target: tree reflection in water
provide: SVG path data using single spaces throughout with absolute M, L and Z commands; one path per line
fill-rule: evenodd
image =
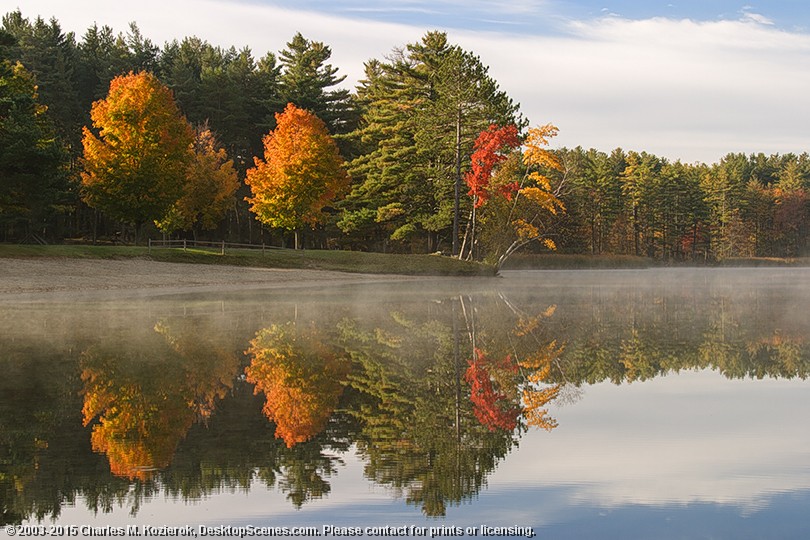
M 84 405 L 82 410 L 84 425 L 92 424 L 92 450 L 107 455 L 113 474 L 131 479 L 148 479 L 155 471 L 169 466 L 177 447 L 196 419 L 208 420 L 214 409 L 216 400 L 224 397 L 231 389 L 239 367 L 239 358 L 195 337 L 189 325 L 175 331 L 170 324 L 159 322 L 152 332 L 141 335 L 136 347 L 132 343 L 109 341 L 89 347 L 81 356 Z
M 317 330 L 314 323 L 303 327 L 293 322 L 261 329 L 251 343 L 246 353 L 251 363 L 245 370 L 247 381 L 255 385 L 255 392 L 264 394 L 266 399 L 263 411 L 270 421 L 275 423 L 277 437 L 283 439 L 289 448 L 306 441 L 322 431 L 334 411 L 343 390 L 346 376 L 350 370 L 350 364 L 346 358 L 340 357 L 337 349 L 327 343 L 328 337 Z
M 554 429 L 558 424 L 551 413 L 554 405 L 587 384 L 610 380 L 616 383 L 644 380 L 678 370 L 712 368 L 729 377 L 807 377 L 810 371 L 806 323 L 782 319 L 744 298 L 711 300 L 676 297 L 655 298 L 636 292 L 629 296 L 589 299 L 586 310 L 565 309 L 497 294 L 464 295 L 370 306 L 359 315 L 349 307 L 302 306 L 294 319 L 285 314 L 286 307 L 244 309 L 236 315 L 154 316 L 146 311 L 119 325 L 87 315 L 88 334 L 76 333 L 74 320 L 52 318 L 35 326 L 11 317 L 1 320 L 8 330 L 0 339 L 6 353 L 0 412 L 0 450 L 4 469 L 0 479 L 3 522 L 59 515 L 62 506 L 82 497 L 89 508 L 103 513 L 122 503 L 136 514 L 142 503 L 161 493 L 180 500 L 196 500 L 224 490 L 249 490 L 256 482 L 282 491 L 295 507 L 328 495 L 341 462 L 339 455 L 355 447 L 367 477 L 430 516 L 443 516 L 449 507 L 473 499 L 528 428 Z

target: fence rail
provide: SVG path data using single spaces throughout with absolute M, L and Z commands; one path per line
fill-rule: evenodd
M 150 238 L 148 241 L 148 248 L 150 254 L 152 249 L 182 249 L 185 251 L 190 248 L 211 248 L 218 249 L 221 255 L 225 254 L 228 249 L 254 249 L 261 250 L 263 254 L 267 249 L 286 249 L 276 246 L 263 244 L 257 244 L 233 243 L 223 241 L 219 242 L 188 240 L 154 240 Z

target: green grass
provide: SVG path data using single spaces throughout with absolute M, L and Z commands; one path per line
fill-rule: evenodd
M 732 267 L 765 267 L 788 266 L 810 266 L 810 258 L 785 258 L 769 257 L 731 258 L 705 263 L 698 261 L 674 262 L 668 262 L 642 257 L 626 255 L 603 255 L 563 254 L 553 253 L 551 254 L 516 254 L 509 258 L 504 268 L 505 270 L 544 269 L 635 269 L 668 266 L 709 266 Z
M 718 263 L 720 266 L 739 267 L 763 267 L 786 266 L 810 266 L 810 258 L 806 257 L 791 258 L 771 257 L 732 257 L 724 259 Z
M 539 255 L 533 254 L 515 254 L 509 258 L 504 266 L 503 270 L 554 269 L 586 269 L 590 268 L 598 269 L 647 268 L 655 265 L 654 260 L 643 257 L 620 255 L 600 255 L 566 254 L 551 253 Z
M 436 255 L 405 255 L 326 250 L 295 250 L 267 249 L 263 254 L 261 250 L 241 249 L 228 249 L 222 256 L 218 249 L 205 249 L 193 248 L 152 249 L 150 254 L 148 247 L 123 246 L 59 245 L 47 246 L 0 244 L 0 258 L 38 258 L 122 259 L 135 258 L 166 262 L 202 264 L 217 264 L 250 267 L 327 270 L 358 273 L 448 276 L 491 276 L 495 274 L 494 267 L 478 263 L 467 262 Z

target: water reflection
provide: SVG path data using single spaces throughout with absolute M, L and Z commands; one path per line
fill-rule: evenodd
M 294 509 L 332 495 L 332 482 L 350 451 L 362 462 L 364 477 L 428 516 L 445 516 L 449 508 L 478 497 L 492 474 L 522 440 L 532 445 L 538 439 L 529 431 L 552 432 L 564 423 L 554 411 L 581 398 L 585 387 L 607 381 L 618 384 L 644 381 L 686 370 L 714 370 L 729 378 L 806 378 L 810 367 L 810 322 L 805 311 L 789 311 L 805 299 L 792 287 L 759 287 L 760 280 L 738 287 L 686 281 L 677 287 L 626 283 L 541 282 L 542 274 L 529 283 L 509 279 L 495 288 L 448 290 L 386 290 L 382 296 L 370 296 L 367 290 L 348 289 L 326 294 L 302 292 L 228 297 L 217 302 L 191 297 L 112 305 L 107 303 L 80 305 L 68 315 L 64 310 L 21 305 L 0 310 L 4 374 L 0 404 L 0 496 L 4 524 L 59 516 L 63 507 L 81 500 L 91 511 L 102 514 L 122 505 L 136 516 L 143 503 L 163 494 L 177 501 L 196 501 L 220 492 L 251 489 L 258 483 L 283 493 Z M 544 480 L 528 476 L 527 490 Z
M 160 320 L 150 332 L 134 332 L 130 335 L 110 335 L 84 350 L 79 359 L 83 389 L 83 425 L 92 425 L 91 443 L 93 451 L 107 455 L 112 474 L 130 479 L 147 479 L 156 471 L 169 466 L 178 446 L 194 422 L 207 421 L 215 407 L 215 403 L 230 392 L 239 369 L 239 358 L 231 352 L 220 350 L 218 344 L 209 342 L 204 335 L 197 336 L 190 324 L 180 325 Z
M 287 323 L 283 325 L 275 325 L 259 330 L 246 352 L 251 364 L 245 368 L 246 381 L 255 385 L 255 393 L 264 393 L 265 401 L 263 411 L 269 420 L 276 425 L 276 437 L 283 439 L 288 448 L 309 440 L 323 430 L 336 408 L 352 364 L 334 345 L 330 345 L 328 335 L 313 324 Z

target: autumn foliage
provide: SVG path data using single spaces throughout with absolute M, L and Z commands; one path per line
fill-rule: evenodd
M 491 184 L 493 171 L 496 166 L 507 158 L 509 153 L 520 146 L 517 127 L 513 124 L 498 128 L 496 125 L 490 125 L 488 129 L 480 133 L 474 144 L 474 151 L 471 157 L 471 169 L 465 176 L 465 181 L 470 188 L 469 192 L 475 199 L 475 204 L 478 208 L 485 203 L 492 195 L 494 191 L 501 194 L 510 200 L 514 193 L 519 189 L 519 185 L 516 181 L 493 188 Z
M 343 391 L 342 382 L 349 370 L 348 361 L 339 357 L 323 343 L 314 329 L 298 329 L 293 323 L 282 326 L 274 325 L 258 332 L 246 353 L 251 359 L 251 364 L 245 370 L 247 381 L 255 385 L 255 393 L 264 393 L 266 400 L 263 410 L 268 419 L 276 423 L 276 436 L 284 441 L 288 447 L 307 441 L 322 431 L 334 410 Z
M 87 204 L 103 211 L 113 218 L 138 225 L 162 218 L 182 193 L 191 156 L 192 129 L 179 110 L 169 89 L 150 73 L 140 72 L 117 77 L 111 81 L 108 96 L 94 103 L 90 114 L 95 132 L 87 127 L 83 128 L 84 169 L 82 173 L 83 197 Z
M 465 379 L 470 385 L 470 399 L 473 405 L 473 412 L 481 424 L 487 427 L 490 431 L 501 430 L 511 431 L 516 427 L 518 416 L 522 410 L 505 393 L 496 389 L 493 383 L 493 370 L 504 370 L 514 375 L 517 371 L 517 366 L 513 362 L 510 355 L 502 360 L 494 360 L 488 357 L 480 350 L 476 348 L 472 359 L 468 361 L 469 366 L 465 374 Z
M 206 124 L 195 130 L 195 139 L 193 145 L 193 156 L 188 166 L 183 192 L 164 218 L 157 223 L 159 227 L 168 232 L 178 229 L 185 230 L 196 230 L 200 228 L 207 230 L 215 229 L 235 200 L 234 196 L 239 186 L 239 181 L 232 160 L 228 158 L 226 151 L 222 148 L 214 134 Z
M 90 354 L 85 356 L 86 367 L 81 371 L 84 388 L 83 424 L 88 425 L 93 424 L 91 439 L 92 448 L 96 452 L 106 454 L 112 474 L 131 479 L 147 479 L 157 470 L 169 465 L 178 445 L 194 422 L 194 412 L 188 407 L 183 395 L 171 384 L 156 384 L 119 373 L 115 361 L 105 357 Z
M 254 158 L 255 167 L 247 171 L 246 183 L 250 186 L 252 196 L 245 199 L 251 204 L 251 210 L 263 224 L 288 230 L 296 230 L 305 225 L 313 226 L 323 220 L 322 210 L 337 197 L 343 194 L 348 187 L 349 177 L 337 147 L 324 122 L 311 113 L 292 104 L 288 104 L 284 111 L 276 115 L 277 127 L 264 138 L 264 159 Z

